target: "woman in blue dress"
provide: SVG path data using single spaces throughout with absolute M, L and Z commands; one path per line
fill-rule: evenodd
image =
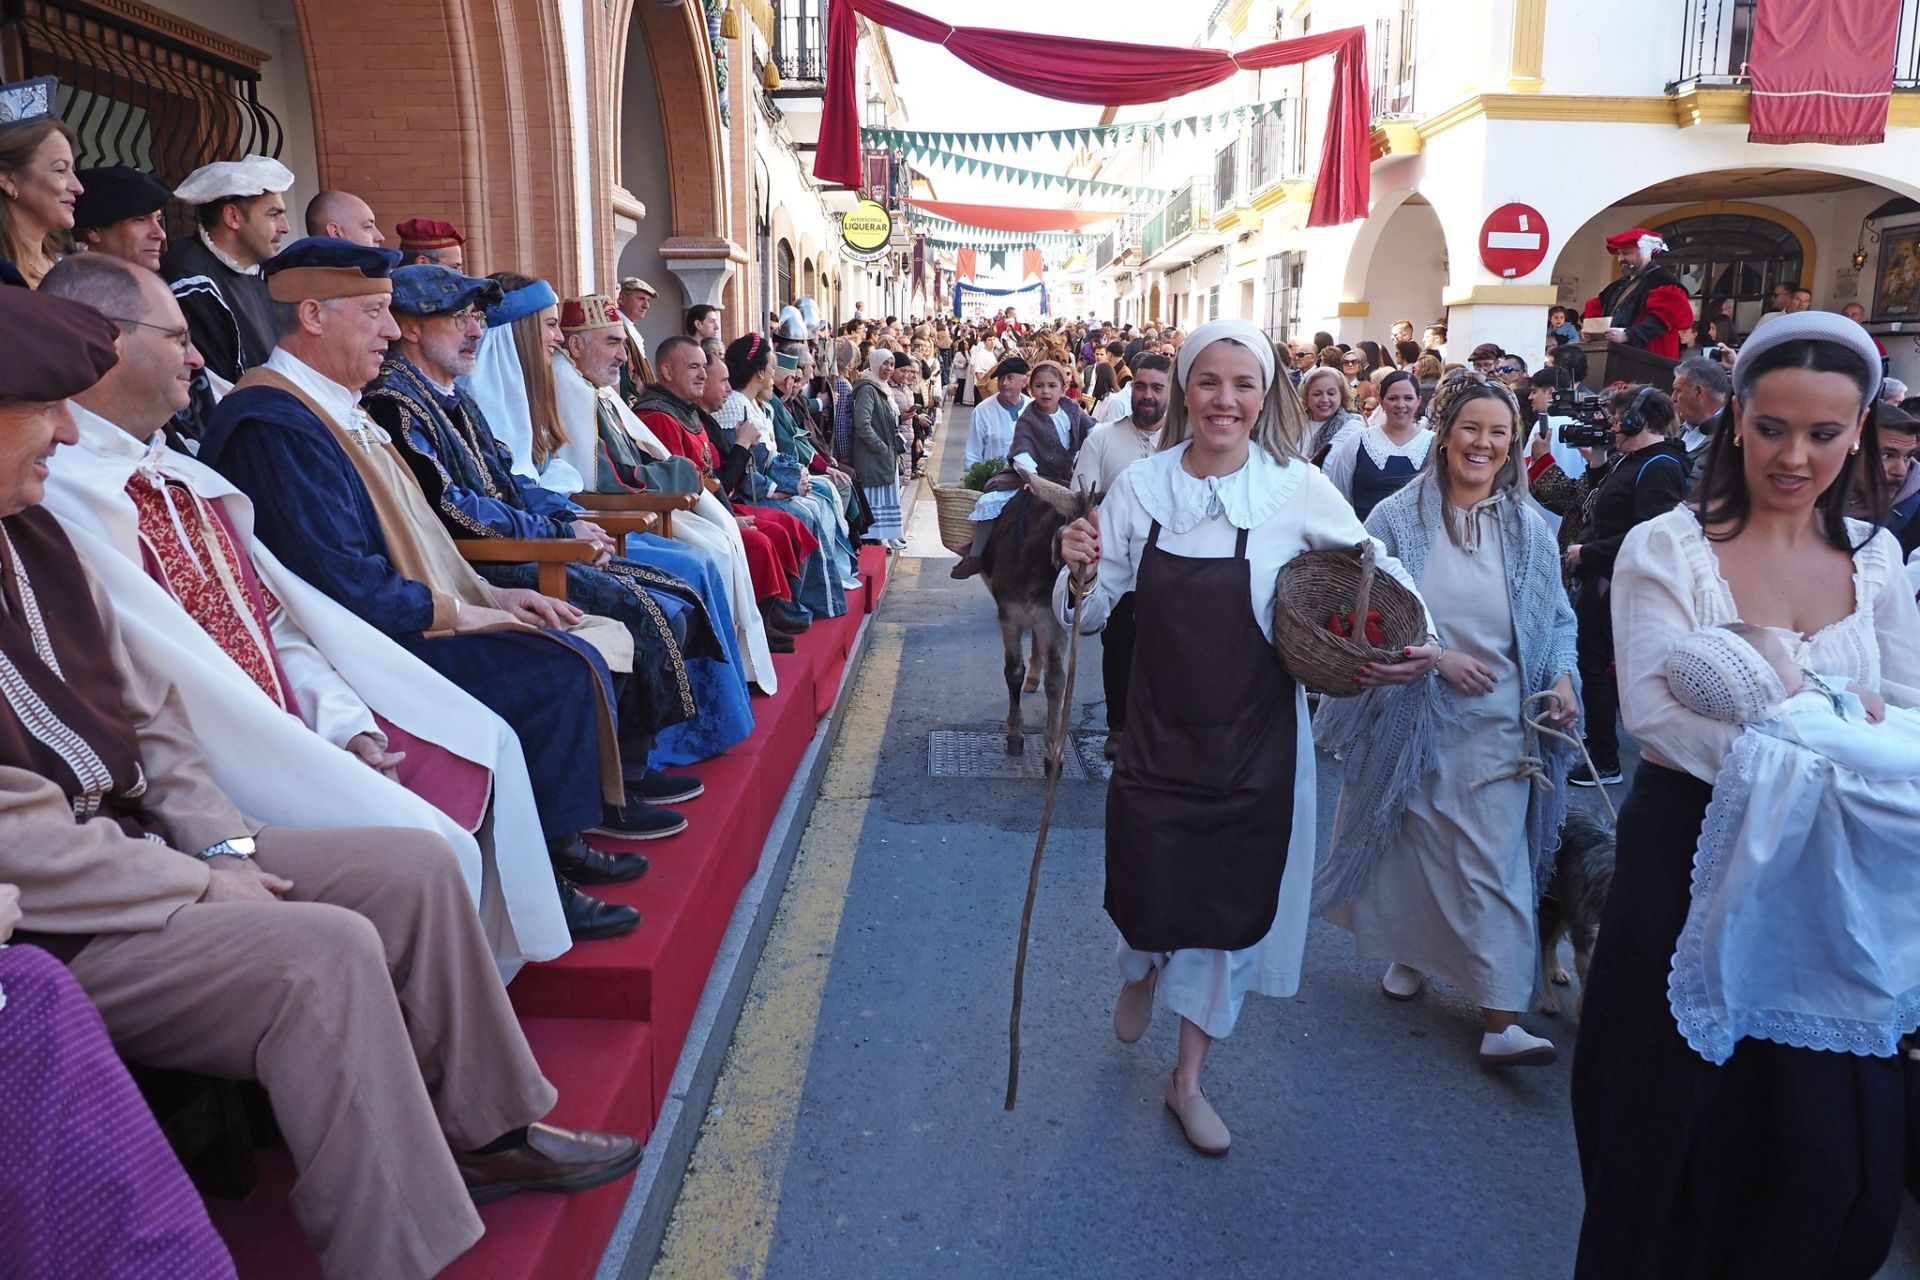
M 1378 502 L 1405 486 L 1424 467 L 1434 435 L 1419 416 L 1420 399 L 1418 385 L 1410 373 L 1399 369 L 1383 378 L 1380 387 L 1382 420 L 1336 442 L 1325 461 L 1325 474 L 1353 506 L 1357 516 L 1364 522 Z

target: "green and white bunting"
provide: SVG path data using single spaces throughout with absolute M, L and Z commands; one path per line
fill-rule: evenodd
M 984 176 L 1022 186 L 1107 199 L 1148 202 L 1162 201 L 1170 194 L 1166 189 L 1129 184 L 1119 184 L 1071 177 L 1023 168 L 914 142 L 906 142 L 892 148 L 911 158 L 971 176 Z
M 1170 128 L 1176 138 L 1185 132 L 1206 133 L 1236 129 L 1250 121 L 1257 122 L 1269 114 L 1281 114 L 1293 107 L 1294 99 L 1284 99 L 1241 105 L 1218 112 L 1164 120 L 1061 129 L 975 133 L 889 129 L 861 129 L 864 145 L 907 151 L 950 152 L 957 148 L 994 153 L 1029 151 L 1044 145 L 1056 148 L 1131 143 L 1147 138 L 1165 139 Z

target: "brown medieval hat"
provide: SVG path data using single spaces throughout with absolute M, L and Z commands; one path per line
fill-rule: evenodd
M 18 288 L 0 288 L 0 345 L 9 355 L 0 365 L 0 400 L 43 402 L 63 400 L 91 388 L 118 362 L 117 326 L 94 308 L 68 299 Z

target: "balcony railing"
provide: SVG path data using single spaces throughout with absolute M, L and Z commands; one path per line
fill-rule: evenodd
M 1147 222 L 1141 238 L 1141 254 L 1143 259 L 1149 259 L 1161 251 L 1167 240 L 1166 228 L 1167 211 L 1164 207 Z
M 776 22 L 773 56 L 783 82 L 823 83 L 825 78 L 825 0 L 779 0 Z
M 1232 207 L 1241 195 L 1243 182 L 1242 163 L 1243 149 L 1238 138 L 1216 153 L 1213 189 L 1213 208 L 1226 209 Z
M 1686 84 L 1727 85 L 1745 83 L 1751 49 L 1757 0 L 1686 0 L 1680 42 L 1680 66 L 1673 87 Z M 1893 83 L 1900 88 L 1920 88 L 1920 0 L 1901 0 Z
M 1372 47 L 1375 57 L 1372 96 L 1372 118 L 1407 116 L 1414 114 L 1416 70 L 1416 27 L 1415 0 L 1399 0 L 1397 10 L 1375 19 L 1372 34 Z
M 1166 207 L 1165 227 L 1166 241 L 1170 244 L 1198 229 L 1204 229 L 1210 225 L 1210 207 L 1205 183 L 1195 180 L 1178 189 Z
M 1115 232 L 1108 232 L 1095 242 L 1092 256 L 1095 270 L 1104 269 L 1115 258 L 1117 238 Z

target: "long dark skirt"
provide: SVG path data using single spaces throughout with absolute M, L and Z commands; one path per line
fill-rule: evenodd
M 1741 1041 L 1725 1064 L 1713 1067 L 1685 1044 L 1671 1015 L 1667 987 L 1673 951 L 1688 912 L 1693 851 L 1713 789 L 1690 776 L 1643 763 L 1620 816 L 1617 870 L 1586 989 L 1572 1077 L 1573 1114 L 1587 1199 L 1575 1276 L 1587 1280 L 1689 1277 L 1867 1278 L 1875 1274 L 1890 1250 L 1899 1215 L 1905 1157 L 1907 1106 L 1901 1061 L 1801 1049 L 1750 1039 Z

